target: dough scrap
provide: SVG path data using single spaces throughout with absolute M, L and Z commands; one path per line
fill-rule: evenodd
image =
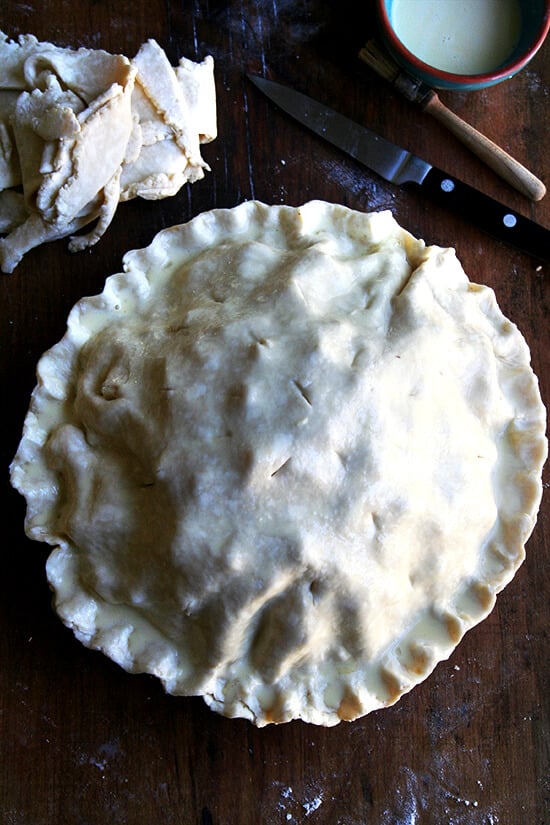
M 175 195 L 185 183 L 201 180 L 208 168 L 201 155 L 200 145 L 216 138 L 216 103 L 212 57 L 208 56 L 199 64 L 184 58 L 173 68 L 161 47 L 153 39 L 144 43 L 133 60 L 99 50 L 61 48 L 26 34 L 14 42 L 0 31 L 0 196 L 16 187 L 22 187 L 25 211 L 15 210 L 15 199 L 0 198 L 0 232 L 6 236 L 0 240 L 0 269 L 11 274 L 27 251 L 46 241 L 66 237 L 95 221 L 95 227 L 86 234 L 71 238 L 68 249 L 75 252 L 97 243 L 108 227 L 120 202 L 136 197 L 157 199 Z
M 155 674 L 171 694 L 202 696 L 214 711 L 261 725 L 298 719 L 328 727 L 394 703 L 448 657 L 466 631 L 486 617 L 523 560 L 542 495 L 541 470 L 547 455 L 544 408 L 525 339 L 499 309 L 492 290 L 469 281 L 452 249 L 427 246 L 400 227 L 389 212 L 366 214 L 316 200 L 297 208 L 252 202 L 227 210 L 215 210 L 158 234 L 149 247 L 125 254 L 124 271 L 108 278 L 102 294 L 80 300 L 70 313 L 65 337 L 42 356 L 20 445 L 11 466 L 11 483 L 27 500 L 25 530 L 30 538 L 53 545 L 46 568 L 59 616 L 85 645 L 102 651 L 128 671 Z

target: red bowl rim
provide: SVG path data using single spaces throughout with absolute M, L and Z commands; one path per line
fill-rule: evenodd
M 406 48 L 396 35 L 388 17 L 385 0 L 377 0 L 378 11 L 384 31 L 394 51 L 401 55 L 408 63 L 424 75 L 428 74 L 447 82 L 461 85 L 493 82 L 497 82 L 511 76 L 519 71 L 531 60 L 543 43 L 550 29 L 550 0 L 547 1 L 545 9 L 536 38 L 532 43 L 529 49 L 518 59 L 501 67 L 500 71 L 477 74 L 457 74 L 438 69 L 424 62 Z

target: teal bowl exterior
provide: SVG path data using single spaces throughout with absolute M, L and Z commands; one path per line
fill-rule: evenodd
M 423 62 L 405 47 L 396 35 L 392 25 L 392 10 L 393 0 L 376 0 L 379 27 L 384 44 L 397 63 L 411 75 L 433 88 L 455 90 L 474 90 L 492 86 L 512 77 L 525 67 L 542 45 L 550 29 L 550 0 L 521 0 L 522 29 L 519 41 L 512 54 L 502 63 L 489 72 L 481 74 L 461 75 L 442 71 Z

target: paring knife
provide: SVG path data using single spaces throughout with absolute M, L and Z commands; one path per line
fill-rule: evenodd
M 472 187 L 328 107 L 293 89 L 258 76 L 248 75 L 249 79 L 269 98 L 288 114 L 392 184 L 417 186 L 437 202 L 476 224 L 480 228 L 499 240 L 509 243 L 541 260 L 550 262 L 550 231 Z

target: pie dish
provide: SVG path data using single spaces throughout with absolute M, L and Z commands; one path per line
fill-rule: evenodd
M 544 410 L 525 338 L 499 309 L 493 290 L 470 282 L 453 250 L 427 245 L 399 226 L 390 212 L 364 213 L 317 200 L 295 208 L 250 201 L 232 209 L 211 211 L 159 233 L 147 248 L 126 253 L 123 271 L 108 278 L 101 294 L 80 300 L 70 313 L 65 337 L 42 356 L 21 442 L 11 466 L 12 485 L 27 499 L 25 529 L 29 537 L 52 545 L 46 571 L 59 616 L 85 645 L 100 650 L 128 671 L 155 674 L 170 694 L 202 696 L 214 711 L 261 725 L 298 720 L 330 726 L 394 703 L 450 655 L 466 631 L 486 617 L 523 560 L 525 544 L 534 527 L 542 493 L 541 472 L 547 453 Z

